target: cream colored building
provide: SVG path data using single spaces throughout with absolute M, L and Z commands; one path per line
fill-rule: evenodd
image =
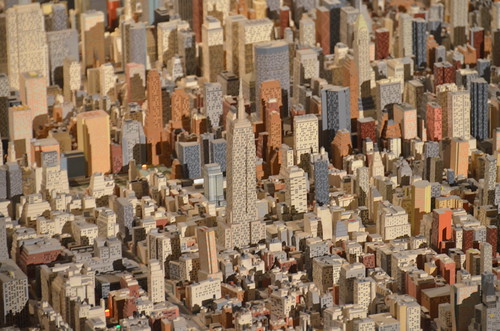
M 460 90 L 458 91 L 454 91 L 447 94 L 447 100 L 446 109 L 442 109 L 447 113 L 447 122 L 442 123 L 447 125 L 447 137 L 469 139 L 470 135 L 470 107 L 471 109 L 470 94 L 468 90 Z
M 285 201 L 290 208 L 294 208 L 296 213 L 303 213 L 307 211 L 307 180 L 304 171 L 300 168 L 296 166 L 291 166 L 293 167 L 288 168 L 285 178 L 286 189 L 285 194 Z
M 311 153 L 318 153 L 319 148 L 318 131 L 318 119 L 316 115 L 310 114 L 305 115 L 297 116 L 293 117 L 293 127 L 294 133 L 293 137 L 295 154 L 295 159 L 296 165 L 300 163 L 302 154 Z
M 377 232 L 382 236 L 383 240 L 390 240 L 406 235 L 411 236 L 411 226 L 408 220 L 408 214 L 401 206 L 393 205 L 387 201 L 382 201 L 378 208 L 378 216 L 376 224 L 377 226 Z
M 45 27 L 44 16 L 39 3 L 31 3 L 33 4 L 15 5 L 6 10 L 6 36 L 1 37 L 6 38 L 8 65 L 8 77 L 11 88 L 16 89 L 20 89 L 19 80 L 22 73 L 34 71 L 39 71 L 45 78 L 49 77 L 49 61 L 47 39 L 45 33 Z M 48 85 L 48 79 L 44 84 Z
M 149 300 L 154 303 L 161 302 L 165 302 L 165 287 L 164 272 L 161 266 L 161 263 L 157 260 L 150 260 L 148 264 L 148 294 Z
M 221 298 L 221 283 L 220 279 L 208 279 L 198 283 L 194 283 L 186 287 L 186 303 L 189 309 L 193 309 L 197 305 L 201 308 L 206 300 L 212 300 Z

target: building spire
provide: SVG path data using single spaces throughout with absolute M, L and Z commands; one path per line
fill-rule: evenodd
M 243 93 L 242 79 L 240 79 L 239 93 L 238 100 L 238 106 L 237 119 L 244 119 L 246 118 L 245 113 L 245 109 Z
M 13 142 L 9 142 L 8 149 L 8 159 L 7 157 L 8 162 L 16 162 L 16 154 L 14 144 Z

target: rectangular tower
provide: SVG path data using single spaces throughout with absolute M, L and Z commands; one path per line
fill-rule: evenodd
M 202 36 L 203 44 L 202 42 L 203 54 L 203 75 L 207 81 L 215 82 L 219 73 L 224 70 L 224 50 L 223 29 L 219 20 L 211 16 L 207 16 L 202 27 Z
M 110 141 L 109 115 L 102 110 L 96 110 L 94 111 L 84 112 L 77 115 L 77 135 L 78 147 L 84 154 L 87 162 L 88 176 L 89 176 L 97 172 L 106 173 L 110 171 L 111 166 Z
M 322 121 L 321 136 L 320 138 L 321 142 L 321 147 L 324 147 L 327 152 L 331 154 L 331 144 L 338 130 L 343 129 L 351 130 L 350 103 L 350 89 L 347 87 L 328 85 L 321 90 Z
M 19 89 L 19 75 L 25 72 L 38 71 L 45 77 L 49 77 L 49 69 L 48 48 L 46 38 L 44 23 L 44 17 L 39 3 L 22 5 L 16 5 L 6 10 L 6 32 L 8 68 L 8 77 L 12 88 Z
M 224 239 L 225 247 L 244 247 L 251 243 L 250 223 L 256 221 L 256 150 L 252 126 L 246 115 L 243 102 L 242 89 L 240 85 L 240 92 L 237 118 L 229 124 L 227 136 L 227 206 L 226 211 L 229 234 L 231 240 L 227 240 L 227 235 Z
M 94 68 L 98 67 L 105 62 L 105 53 L 104 28 L 105 20 L 104 13 L 102 12 L 92 10 L 81 14 L 80 17 L 81 22 L 80 22 L 82 45 L 82 69 L 86 71 L 87 68 Z

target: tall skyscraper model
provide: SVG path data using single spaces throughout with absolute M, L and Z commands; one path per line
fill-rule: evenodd
M 370 41 L 369 33 L 367 25 L 363 15 L 359 15 L 355 27 L 354 38 L 355 42 L 354 47 L 354 51 L 356 62 L 358 69 L 358 75 L 360 90 L 360 97 L 365 98 L 370 96 L 370 84 L 371 76 L 370 57 L 369 55 L 370 49 L 369 45 Z
M 256 221 L 256 166 L 255 162 L 256 154 L 252 125 L 246 116 L 241 84 L 238 100 L 238 109 L 237 116 L 228 127 L 227 140 L 227 206 L 225 231 L 222 235 L 225 247 L 229 248 L 238 247 L 243 247 L 249 244 L 251 240 L 250 227 L 251 222 Z

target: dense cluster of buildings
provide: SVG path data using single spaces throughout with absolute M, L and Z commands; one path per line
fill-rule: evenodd
M 3 0 L 0 9 L 0 330 L 82 331 L 287 330 L 364 331 L 495 331 L 500 326 L 500 277 L 498 228 L 500 193 L 500 2 L 489 0 L 81 0 Z

